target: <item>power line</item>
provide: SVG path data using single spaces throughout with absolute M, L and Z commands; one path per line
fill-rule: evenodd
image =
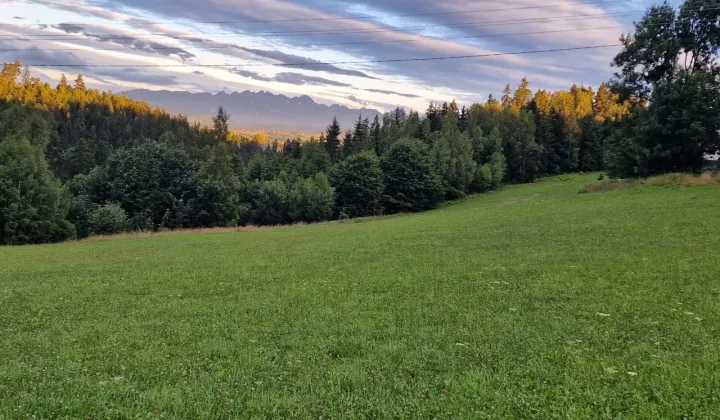
M 537 23 L 572 20 L 594 19 L 600 17 L 632 16 L 637 12 L 622 12 L 620 13 L 611 13 L 575 15 L 553 17 L 520 19 L 488 21 L 481 21 L 465 22 L 454 24 L 430 25 L 409 27 L 339 30 L 305 31 L 275 32 L 260 32 L 253 34 L 233 34 L 225 32 L 215 33 L 200 33 L 196 35 L 226 35 L 232 37 L 244 38 L 261 36 L 266 37 L 303 36 L 356 34 L 390 32 L 403 33 L 402 30 L 415 29 L 448 28 L 454 28 L 471 26 L 476 27 L 483 27 L 510 24 Z M 188 40 L 194 39 L 193 35 L 181 35 L 170 33 L 161 33 L 139 34 L 135 36 L 115 36 L 107 34 L 82 33 L 82 35 L 90 37 L 108 37 L 114 39 L 135 39 L 139 36 L 157 36 L 178 38 Z M 81 34 L 51 34 L 29 37 L 18 38 L 15 40 L 31 40 L 54 39 L 61 40 L 76 36 Z M 0 38 L 0 39 L 11 40 L 14 38 Z
M 466 10 L 449 12 L 385 15 L 382 17 L 389 18 L 413 17 L 432 16 L 445 16 L 463 14 L 472 14 L 490 12 L 544 8 L 561 7 L 569 7 L 581 5 L 599 5 L 619 3 L 625 0 L 609 0 L 607 1 L 589 1 L 577 3 L 570 3 L 536 6 L 525 6 L 509 8 L 504 8 L 475 10 Z M 219 24 L 269 23 L 306 22 L 329 21 L 375 19 L 379 16 L 365 15 L 355 15 L 355 16 L 323 18 L 285 19 L 261 20 L 245 20 L 223 21 L 193 21 L 193 23 L 200 24 Z M 150 26 L 164 24 L 168 22 L 155 22 L 144 20 L 146 21 L 136 21 L 132 23 L 136 25 L 146 25 Z M 29 23 L 25 24 L 15 24 L 24 26 L 43 25 L 57 25 L 57 23 Z M 106 22 L 110 24 L 125 24 L 128 22 Z M 490 2 L 494 0 L 487 0 L 484 2 Z
M 291 63 L 266 64 L 254 63 L 218 64 L 204 64 L 200 63 L 180 64 L 27 64 L 28 67 L 59 67 L 82 68 L 177 68 L 188 67 L 211 68 L 248 67 L 273 66 L 284 67 L 302 67 L 336 65 L 348 65 L 382 63 L 413 62 L 476 58 L 482 58 L 502 56 L 523 55 L 556 52 L 562 52 L 617 47 L 623 44 L 608 44 L 602 45 L 575 47 L 509 52 L 466 55 L 396 59 L 371 60 L 351 61 L 319 62 Z
M 375 41 L 367 41 L 328 43 L 292 44 L 296 47 L 309 46 L 363 45 L 370 44 L 405 43 L 420 42 L 425 42 L 429 40 L 448 41 L 467 39 L 473 39 L 528 35 L 532 35 L 573 32 L 613 29 L 619 29 L 627 27 L 627 25 L 619 25 L 617 26 L 610 26 L 590 28 L 540 31 L 498 34 L 489 34 L 459 37 L 439 38 L 408 39 Z M 93 51 L 125 51 L 132 52 L 136 51 L 141 52 L 143 51 L 150 52 L 157 50 L 178 50 L 182 47 L 157 46 L 159 47 L 137 45 L 130 45 L 126 47 L 116 48 L 97 48 L 89 46 L 85 48 L 33 48 L 34 51 L 85 51 L 89 49 Z M 232 45 L 224 46 L 212 46 L 202 47 L 206 50 L 220 50 L 238 48 L 240 46 Z M 0 52 L 24 51 L 28 48 L 16 48 L 14 49 L 0 49 Z M 246 48 L 263 47 L 261 46 L 242 46 Z

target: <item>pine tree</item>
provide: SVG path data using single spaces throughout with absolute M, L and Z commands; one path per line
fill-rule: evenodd
M 501 103 L 504 108 L 510 108 L 512 104 L 512 97 L 511 99 L 512 90 L 510 84 L 507 84 L 504 89 L 503 94 L 501 98 Z
M 433 102 L 431 102 L 426 112 L 426 116 L 430 123 L 430 132 L 434 132 L 439 131 L 442 127 L 442 120 L 443 116 L 442 115 L 441 110 L 436 107 Z
M 378 113 L 377 113 L 370 129 L 370 135 L 373 148 L 375 150 L 376 154 L 380 154 L 381 131 L 381 126 Z
M 82 91 L 82 92 L 86 91 L 86 88 L 83 77 L 80 73 L 75 80 L 74 89 L 77 91 Z
M 326 150 L 331 157 L 332 158 L 337 158 L 339 154 L 341 145 L 340 142 L 340 136 L 342 132 L 337 117 L 334 117 L 331 125 L 327 127 L 327 135 L 325 145 Z
M 463 106 L 460 113 L 459 118 L 459 127 L 460 131 L 464 132 L 468 130 L 469 124 L 467 111 L 465 106 Z
M 343 152 L 345 156 L 349 156 L 363 150 L 371 147 L 369 127 L 369 121 L 367 118 L 363 119 L 362 115 L 359 115 L 351 138 L 347 140 L 347 136 L 343 148 Z
M 226 112 L 222 106 L 220 106 L 217 113 L 213 118 L 214 129 L 214 133 L 217 139 L 221 141 L 227 141 L 229 133 L 229 123 L 230 115 Z
M 60 80 L 59 84 L 58 84 L 56 89 L 59 91 L 64 91 L 68 89 L 69 88 L 66 76 L 64 75 L 66 74 L 62 74 Z
M 342 144 L 343 144 L 343 153 L 346 146 L 346 145 L 351 149 L 355 148 L 354 147 L 352 143 L 353 141 L 353 136 L 351 131 L 347 130 L 345 133 Z

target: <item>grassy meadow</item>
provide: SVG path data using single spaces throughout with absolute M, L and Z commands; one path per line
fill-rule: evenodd
M 430 212 L 357 221 L 243 231 L 94 240 L 54 245 L 0 248 L 0 418 L 174 418 L 490 418 L 706 419 L 720 417 L 720 186 L 684 187 L 643 187 L 580 195 L 579 190 L 597 176 L 584 174 L 531 185 L 510 186 L 497 193 L 476 197 Z

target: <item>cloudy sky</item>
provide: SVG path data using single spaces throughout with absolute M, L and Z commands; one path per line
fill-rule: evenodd
M 331 0 L 0 0 L 0 61 L 20 60 L 34 66 L 32 73 L 56 82 L 61 73 L 85 75 L 87 85 L 117 91 L 139 88 L 204 92 L 262 90 L 294 96 L 308 94 L 319 102 L 387 109 L 397 105 L 423 110 L 429 101 L 457 99 L 461 104 L 482 101 L 490 94 L 499 95 L 506 82 L 515 85 L 527 75 L 533 88 L 565 89 L 574 83 L 595 86 L 613 74 L 609 64 L 618 47 L 544 53 L 491 56 L 495 54 L 616 44 L 619 35 L 630 30 L 632 21 L 640 18 L 650 2 L 646 0 L 545 0 L 369 0 L 353 1 Z M 409 59 L 487 55 L 483 57 L 419 61 L 391 61 Z

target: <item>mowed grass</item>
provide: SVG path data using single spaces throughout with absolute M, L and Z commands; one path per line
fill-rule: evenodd
M 239 232 L 179 235 L 0 249 L 0 418 L 571 418 L 703 419 L 720 417 L 720 187 L 669 188 L 653 187 L 579 195 L 578 190 L 596 176 L 577 176 L 564 181 L 511 187 L 427 213 L 362 221 Z

